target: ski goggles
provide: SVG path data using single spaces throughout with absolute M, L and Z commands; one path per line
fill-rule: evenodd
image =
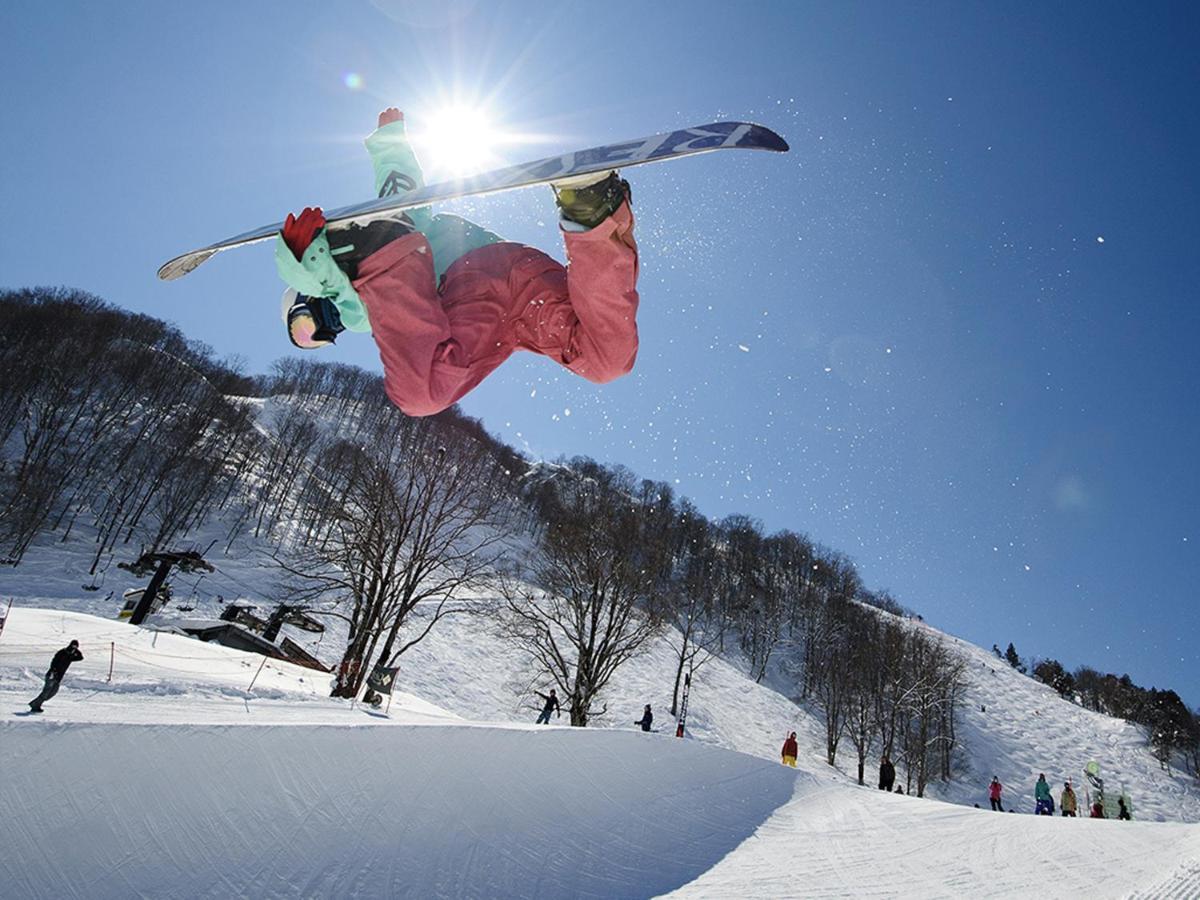
M 315 349 L 335 343 L 336 335 L 344 330 L 337 308 L 328 298 L 315 298 L 288 291 L 284 296 L 286 310 L 285 317 L 289 338 L 294 346 L 303 349 Z

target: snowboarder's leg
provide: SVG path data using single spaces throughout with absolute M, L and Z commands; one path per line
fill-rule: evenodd
M 639 300 L 636 284 L 638 275 L 637 247 L 633 236 L 634 220 L 629 203 L 625 200 L 617 210 L 596 226 L 585 232 L 563 231 L 568 256 L 567 289 L 570 305 L 578 321 L 562 359 L 567 368 L 590 381 L 603 384 L 626 374 L 633 368 L 638 348 L 636 317 Z
M 411 234 L 389 244 L 359 264 L 354 287 L 366 307 L 385 368 L 385 388 L 390 398 L 408 415 L 433 415 L 451 405 L 481 382 L 517 348 L 544 354 L 592 382 L 605 383 L 631 371 L 637 352 L 637 251 L 633 236 L 634 218 L 626 199 L 615 211 L 590 230 L 563 233 L 570 264 L 565 268 L 540 250 L 513 243 L 494 243 L 469 251 L 446 270 L 440 293 L 434 289 L 434 270 L 429 246 L 423 235 Z
M 51 673 L 46 675 L 43 690 L 36 698 L 29 703 L 30 708 L 35 712 L 41 712 L 42 704 L 53 697 L 58 692 L 61 682 L 61 678 Z
M 431 415 L 448 407 L 471 387 L 472 371 L 464 365 L 462 348 L 452 334 L 451 325 L 435 286 L 431 252 L 426 238 L 418 233 L 412 233 L 389 244 L 360 263 L 354 286 L 368 311 L 373 336 L 378 346 L 383 364 L 385 390 L 394 403 L 407 414 L 415 416 Z

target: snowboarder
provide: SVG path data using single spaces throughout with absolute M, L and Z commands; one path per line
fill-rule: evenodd
M 544 701 L 544 706 L 535 724 L 548 724 L 551 712 L 555 712 L 561 719 L 561 710 L 555 689 L 551 688 L 549 695 L 541 693 L 540 691 L 535 691 Z
M 62 680 L 72 662 L 79 661 L 84 658 L 79 649 L 79 644 L 77 640 L 71 640 L 68 645 L 55 653 L 45 677 L 44 687 L 41 693 L 28 704 L 32 713 L 43 713 L 42 704 L 53 697 L 58 692 Z
M 1131 815 L 1126 805 L 1124 797 L 1118 797 L 1118 804 L 1119 810 L 1117 818 L 1120 820 L 1131 820 Z
M 1102 802 L 1098 800 L 1092 804 L 1090 816 L 1092 818 L 1097 818 L 1102 819 L 1106 818 Z
M 650 732 L 653 719 L 653 717 L 650 704 L 646 704 L 644 710 L 642 718 L 633 723 L 640 726 L 643 732 Z
M 879 789 L 890 792 L 894 786 L 896 772 L 894 766 L 888 757 L 884 756 L 881 761 L 879 772 Z
M 1035 814 L 1040 815 L 1052 815 L 1053 811 L 1053 802 L 1050 789 L 1044 773 L 1041 773 L 1035 785 L 1035 799 L 1036 803 Z
M 989 786 L 988 794 L 992 810 L 1004 812 L 1001 801 L 1002 785 L 999 781 L 998 777 L 994 776 Z
M 1077 807 L 1077 799 L 1070 782 L 1065 782 L 1063 790 L 1060 796 L 1060 801 L 1061 813 L 1063 817 L 1076 817 Z
M 329 345 L 342 330 L 371 331 L 381 354 L 386 395 L 407 415 L 424 416 L 440 412 L 468 393 L 518 349 L 540 353 L 593 383 L 606 383 L 630 372 L 637 354 L 638 260 L 628 182 L 611 172 L 576 177 L 553 184 L 569 264 L 566 268 L 538 249 L 507 241 L 465 219 L 418 207 L 401 216 L 326 230 L 321 208 L 305 208 L 297 218 L 289 213 L 276 244 L 276 266 L 290 290 L 284 294 L 285 318 L 292 343 L 304 350 Z M 422 172 L 406 135 L 403 113 L 390 107 L 379 114 L 377 130 L 366 139 L 380 196 L 408 193 L 423 186 Z
M 796 732 L 793 731 L 785 741 L 781 752 L 782 758 L 782 764 L 795 768 L 798 754 L 798 745 L 796 736 Z

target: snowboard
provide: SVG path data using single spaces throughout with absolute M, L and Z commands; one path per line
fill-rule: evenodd
M 428 186 L 401 196 L 392 195 L 324 212 L 330 226 L 379 218 L 408 209 L 463 197 L 481 195 L 550 182 L 580 175 L 675 159 L 724 149 L 743 149 L 785 152 L 790 148 L 784 139 L 765 126 L 726 120 L 577 151 Z M 219 252 L 272 239 L 282 229 L 282 222 L 276 222 L 177 256 L 159 267 L 158 277 L 163 280 L 175 280 L 189 273 Z

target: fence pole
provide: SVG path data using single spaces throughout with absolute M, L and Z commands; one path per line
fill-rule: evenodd
M 107 680 L 111 684 L 112 679 L 115 657 L 115 642 L 110 642 L 110 667 Z
M 267 661 L 267 657 L 264 656 L 261 664 L 250 684 L 246 692 L 251 692 L 259 674 L 260 674 Z

